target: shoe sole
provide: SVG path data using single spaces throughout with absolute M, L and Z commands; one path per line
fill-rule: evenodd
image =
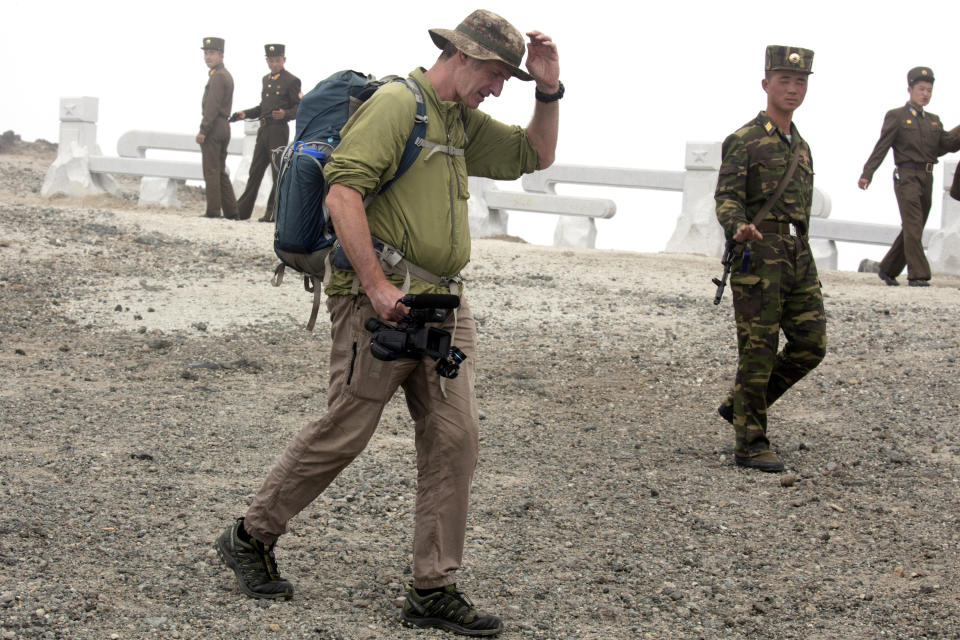
M 410 628 L 439 628 L 447 630 L 460 635 L 475 637 L 488 637 L 497 635 L 503 630 L 502 626 L 492 629 L 475 630 L 467 628 L 447 620 L 439 618 L 408 618 L 405 613 L 401 613 L 401 623 Z
M 778 464 L 772 463 L 759 463 L 755 462 L 750 458 L 745 458 L 735 457 L 735 461 L 736 465 L 745 468 L 755 469 L 763 472 L 772 473 L 779 473 L 784 471 L 785 467 L 782 462 Z
M 247 587 L 242 578 L 242 573 L 239 567 L 234 561 L 228 550 L 224 549 L 224 544 L 222 540 L 218 539 L 216 544 L 216 548 L 218 555 L 225 565 L 233 571 L 237 579 L 237 583 L 243 593 L 249 597 L 257 599 L 280 600 L 278 599 L 288 600 L 292 599 L 293 595 L 292 591 L 273 594 L 265 594 L 253 591 Z

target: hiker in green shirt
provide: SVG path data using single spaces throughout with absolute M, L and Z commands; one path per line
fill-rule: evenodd
M 526 71 L 520 69 L 526 43 L 520 32 L 497 14 L 478 9 L 453 30 L 433 29 L 429 34 L 442 53 L 430 70 L 418 69 L 410 73 L 426 100 L 428 126 L 419 156 L 409 170 L 386 191 L 367 203 L 363 201 L 395 174 L 415 115 L 414 93 L 399 83 L 387 83 L 365 102 L 341 130 L 342 138 L 323 174 L 330 187 L 326 201 L 342 250 L 334 259 L 333 274 L 327 288 L 332 338 L 327 415 L 304 426 L 268 475 L 248 511 L 218 538 L 219 553 L 235 572 L 245 594 L 259 598 L 291 598 L 292 585 L 279 574 L 272 549 L 290 519 L 311 503 L 366 446 L 388 401 L 402 385 L 415 428 L 418 469 L 413 550 L 413 583 L 407 587 L 400 620 L 413 627 L 440 627 L 462 635 L 493 636 L 503 629 L 499 617 L 480 614 L 456 586 L 456 570 L 461 566 L 470 488 L 477 460 L 479 421 L 475 391 L 476 327 L 459 274 L 470 258 L 467 175 L 511 180 L 554 163 L 562 87 L 557 49 L 549 37 L 537 31 L 528 31 Z M 431 358 L 382 360 L 372 357 L 366 322 L 374 316 L 385 322 L 398 321 L 408 309 L 399 301 L 405 293 L 451 293 L 461 295 L 461 305 L 439 324 L 466 357 L 456 378 L 441 378 Z M 536 82 L 534 115 L 526 128 L 504 125 L 476 109 L 487 97 L 498 96 L 510 77 Z M 370 237 L 403 253 L 402 270 L 383 265 Z

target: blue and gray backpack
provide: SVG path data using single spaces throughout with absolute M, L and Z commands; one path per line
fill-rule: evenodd
M 284 148 L 280 157 L 276 191 L 277 216 L 273 249 L 282 262 L 276 268 L 272 282 L 276 287 L 281 284 L 285 268 L 290 267 L 303 275 L 305 289 L 314 294 L 314 306 L 306 329 L 312 330 L 317 316 L 323 283 L 329 278 L 331 254 L 336 247 L 336 237 L 325 202 L 328 189 L 323 176 L 323 167 L 340 141 L 340 131 L 352 114 L 384 84 L 394 81 L 405 83 L 414 95 L 416 102 L 416 114 L 395 175 L 374 194 L 368 197 L 365 204 L 387 188 L 412 166 L 422 147 L 427 128 L 426 108 L 420 87 L 413 79 L 390 76 L 379 79 L 349 69 L 332 74 L 303 96 L 298 109 L 294 142 Z

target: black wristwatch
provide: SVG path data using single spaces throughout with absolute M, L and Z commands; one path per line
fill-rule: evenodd
M 543 93 L 537 88 L 535 91 L 535 97 L 537 101 L 548 103 L 554 102 L 559 100 L 564 96 L 565 88 L 562 81 L 558 81 L 558 89 L 555 93 L 549 94 Z

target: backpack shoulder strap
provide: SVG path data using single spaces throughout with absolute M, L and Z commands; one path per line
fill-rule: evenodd
M 427 118 L 425 102 L 421 89 L 413 78 L 394 78 L 393 81 L 404 83 L 414 95 L 416 106 L 416 113 L 414 119 L 414 124 L 406 142 L 397 170 L 393 177 L 385 183 L 378 193 L 385 191 L 411 167 L 419 154 L 426 140 Z

